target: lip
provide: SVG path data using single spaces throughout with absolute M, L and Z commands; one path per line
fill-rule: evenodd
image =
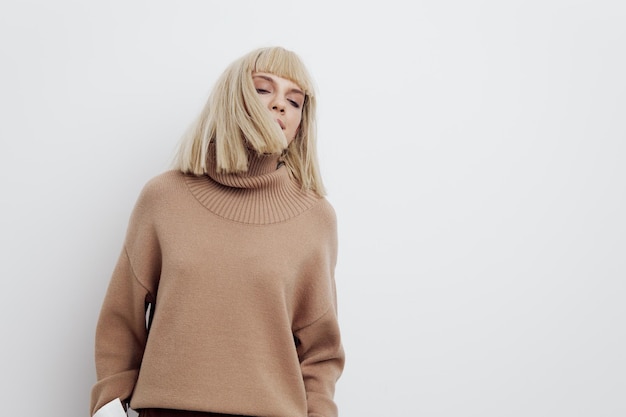
M 284 129 L 285 131 L 285 125 L 283 121 L 279 119 L 276 119 L 276 120 L 283 131 Z

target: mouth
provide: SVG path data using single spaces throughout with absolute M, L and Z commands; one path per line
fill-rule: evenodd
M 278 119 L 276 119 L 277 123 L 278 123 L 282 130 L 285 130 L 285 126 L 282 120 Z

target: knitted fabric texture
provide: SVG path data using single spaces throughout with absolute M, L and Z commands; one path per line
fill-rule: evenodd
M 160 408 L 255 416 L 296 417 L 337 417 L 337 408 L 333 399 L 335 384 L 343 371 L 344 357 L 338 324 L 334 275 L 337 250 L 336 221 L 334 210 L 326 199 L 301 191 L 284 166 L 277 168 L 277 156 L 251 154 L 248 172 L 241 174 L 218 174 L 210 164 L 208 176 L 197 177 L 170 170 L 149 181 L 139 197 L 130 219 L 123 249 L 113 273 L 102 307 L 96 330 L 96 360 L 97 382 L 92 389 L 91 414 L 114 398 L 129 400 L 133 409 Z M 149 303 L 155 309 L 149 332 L 146 325 L 146 307 Z

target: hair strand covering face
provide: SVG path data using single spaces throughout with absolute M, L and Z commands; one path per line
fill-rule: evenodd
M 281 159 L 304 190 L 310 190 L 321 196 L 325 193 L 319 170 L 316 148 L 316 102 L 312 80 L 300 58 L 293 52 L 280 47 L 259 48 L 234 61 L 224 72 L 216 83 L 200 115 L 182 138 L 174 163 L 174 168 L 188 174 L 206 175 L 209 143 L 214 142 L 216 151 L 216 161 L 218 172 L 233 173 L 246 172 L 248 167 L 248 147 L 263 154 L 282 154 Z M 304 90 L 305 95 L 300 128 L 295 138 L 289 146 L 283 132 L 260 101 L 252 79 L 252 72 L 266 72 L 291 80 Z

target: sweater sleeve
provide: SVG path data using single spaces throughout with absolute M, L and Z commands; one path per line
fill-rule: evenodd
M 335 306 L 333 304 L 319 319 L 295 333 L 298 343 L 298 351 L 307 397 L 308 417 L 338 417 L 338 411 L 334 399 L 335 385 L 343 370 L 345 357 L 341 341 Z
M 301 287 L 298 299 L 299 311 L 297 322 L 302 325 L 294 331 L 301 370 L 306 392 L 308 417 L 338 417 L 338 410 L 334 401 L 335 385 L 343 371 L 345 359 L 344 349 L 342 345 L 337 313 L 337 295 L 334 274 L 337 258 L 337 230 L 335 213 L 330 205 L 326 205 L 327 209 L 324 221 L 314 228 L 321 234 L 311 233 L 311 236 L 319 237 L 320 249 L 311 257 L 305 284 Z
M 146 197 L 145 189 L 133 210 L 127 232 L 124 247 L 113 272 L 100 312 L 96 328 L 95 343 L 95 359 L 97 382 L 92 388 L 90 407 L 91 416 L 113 399 L 118 398 L 124 403 L 130 399 L 137 380 L 147 338 L 146 313 L 148 303 L 154 303 L 156 283 L 160 274 L 160 254 L 158 242 L 149 214 L 152 206 Z

